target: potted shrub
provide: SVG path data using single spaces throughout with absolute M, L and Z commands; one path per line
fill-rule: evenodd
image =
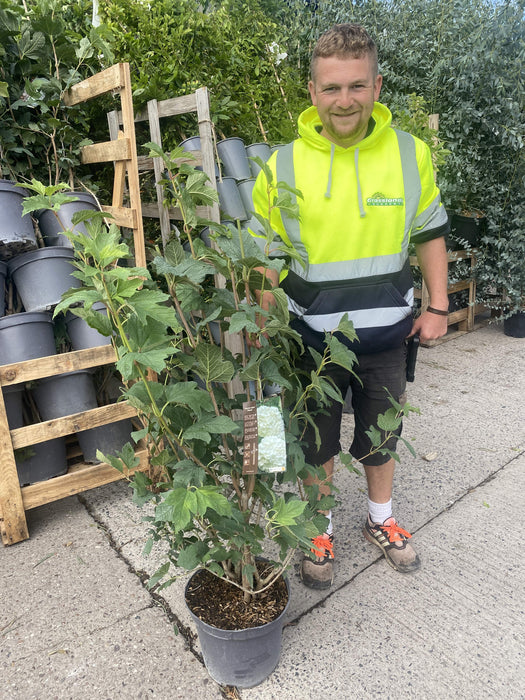
M 317 371 L 302 378 L 294 368 L 294 357 L 303 350 L 298 336 L 289 327 L 286 300 L 281 289 L 272 290 L 277 305 L 265 313 L 256 302 L 256 292 L 265 290 L 266 278 L 256 270 L 264 266 L 282 271 L 284 259 L 268 256 L 278 252 L 271 229 L 265 220 L 266 249 L 262 252 L 247 231 L 203 221 L 196 216 L 196 205 L 215 201 L 216 193 L 205 185 L 206 175 L 186 165 L 175 167 L 176 150 L 169 157 L 151 143 L 152 155 L 163 157 L 168 179 L 167 197 L 174 198 L 183 215 L 182 240 L 175 239 L 152 262 L 152 274 L 142 268 L 120 268 L 117 261 L 128 256 L 127 246 L 120 242 L 116 226 L 106 231 L 99 220 L 87 225 L 89 235 L 71 234 L 83 287 L 69 292 L 57 309 L 80 313 L 106 335 L 112 334 L 118 358 L 116 365 L 126 388 L 124 396 L 137 410 L 144 427 L 133 436 L 147 440 L 154 474 L 137 473 L 130 480 L 136 502 L 152 504 L 150 549 L 159 539 L 168 544 L 167 561 L 150 580 L 150 585 L 168 586 L 183 570 L 194 571 L 186 589 L 186 600 L 195 617 L 205 661 L 212 678 L 223 684 L 251 687 L 262 681 L 277 664 L 288 589 L 283 577 L 297 549 L 310 553 L 311 539 L 324 531 L 327 519 L 317 511 L 334 506 L 334 497 L 318 499 L 318 487 L 304 487 L 301 480 L 314 470 L 305 463 L 300 442 L 310 416 L 305 401 L 313 396 L 322 408 L 324 397 L 337 395 L 335 388 L 320 374 L 329 361 L 351 368 L 354 357 L 334 334 L 328 335 L 325 355 L 316 355 Z M 212 321 L 219 326 L 221 337 L 228 333 L 259 340 L 260 347 L 241 341 L 237 355 L 215 341 L 210 328 Z M 393 431 L 412 408 L 395 403 L 382 418 L 384 428 Z M 137 461 L 130 444 L 117 457 L 103 457 L 125 474 Z M 273 205 L 297 215 L 288 198 L 280 196 Z M 349 338 L 356 337 L 350 323 L 344 319 L 338 331 Z M 90 310 L 92 304 L 101 301 L 107 307 L 107 318 Z M 209 225 L 211 246 L 199 239 L 199 228 Z M 268 171 L 269 202 L 273 202 L 275 186 Z M 279 395 L 266 397 L 268 385 L 279 385 Z M 372 428 L 375 449 L 384 450 L 376 431 Z M 355 469 L 349 456 L 343 456 L 344 467 Z

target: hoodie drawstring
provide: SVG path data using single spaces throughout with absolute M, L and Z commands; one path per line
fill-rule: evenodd
M 332 173 L 333 163 L 335 150 L 335 146 L 332 142 L 331 147 L 331 151 L 329 171 L 328 176 L 327 189 L 325 193 L 325 198 L 331 198 Z
M 355 148 L 354 160 L 356 177 L 357 187 L 357 191 L 358 201 L 360 213 L 360 217 L 364 218 L 366 215 L 362 198 L 362 194 L 359 176 L 358 160 L 359 156 L 359 148 Z
M 359 177 L 359 169 L 358 165 L 359 157 L 359 148 L 355 148 L 354 161 L 356 177 L 358 204 L 361 218 L 365 218 L 366 214 L 364 207 L 360 182 Z M 328 175 L 327 188 L 324 196 L 327 198 L 331 198 L 332 175 L 335 149 L 335 145 L 331 144 L 330 162 Z

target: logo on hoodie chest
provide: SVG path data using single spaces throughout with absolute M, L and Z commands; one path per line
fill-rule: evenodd
M 375 192 L 372 196 L 367 198 L 366 203 L 369 206 L 378 206 L 382 207 L 389 206 L 403 206 L 405 200 L 401 197 L 388 197 L 380 192 Z

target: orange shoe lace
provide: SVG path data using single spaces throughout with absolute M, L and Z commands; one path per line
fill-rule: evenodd
M 313 546 L 311 550 L 316 556 L 321 558 L 326 557 L 333 559 L 334 558 L 333 549 L 334 546 L 332 541 L 328 535 L 324 534 L 323 535 L 319 535 L 312 540 Z
M 393 542 L 402 541 L 403 537 L 410 538 L 413 536 L 408 532 L 399 526 L 396 521 L 392 518 L 389 524 L 385 523 L 379 526 L 386 534 L 388 538 L 389 542 Z

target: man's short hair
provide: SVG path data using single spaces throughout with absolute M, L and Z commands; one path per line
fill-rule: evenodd
M 315 82 L 315 65 L 318 58 L 326 58 L 334 56 L 341 59 L 350 58 L 361 58 L 368 55 L 372 61 L 375 77 L 378 72 L 377 47 L 375 42 L 361 25 L 348 23 L 334 25 L 319 38 L 313 50 L 310 66 L 311 79 Z

